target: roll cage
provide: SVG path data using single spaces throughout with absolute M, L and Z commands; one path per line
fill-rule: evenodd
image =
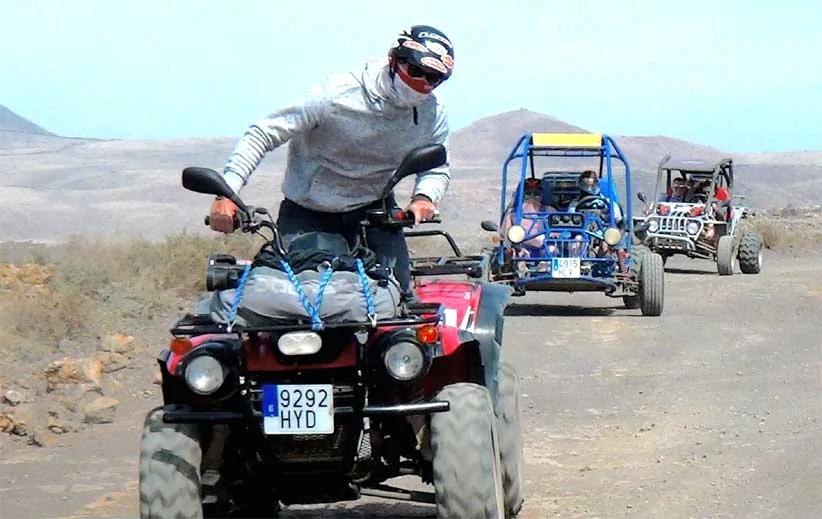
M 733 169 L 733 160 L 727 157 L 714 162 L 698 159 L 672 159 L 670 155 L 666 155 L 658 164 L 656 185 L 650 208 L 654 212 L 663 194 L 672 193 L 672 182 L 675 177 L 685 179 L 686 181 L 701 182 L 709 181 L 705 205 L 709 207 L 716 198 L 716 190 L 721 187 L 727 188 L 730 193 L 733 189 L 734 178 Z M 663 176 L 665 189 L 663 192 Z M 689 194 L 695 194 L 689 189 Z
M 630 165 L 616 142 L 609 135 L 581 133 L 529 133 L 521 136 L 504 163 L 502 170 L 502 188 L 500 210 L 500 224 L 505 217 L 508 188 L 508 168 L 512 161 L 520 159 L 520 176 L 514 200 L 514 223 L 518 225 L 522 219 L 526 177 L 536 179 L 535 157 L 574 158 L 599 158 L 599 164 L 597 173 L 600 180 L 605 179 L 609 188 L 605 189 L 609 204 L 609 226 L 615 226 L 614 204 L 619 202 L 615 195 L 612 159 L 618 159 L 625 168 L 626 203 L 621 204 L 626 212 L 623 218 L 628 233 L 632 232 L 632 213 L 631 204 L 626 202 L 631 199 Z M 564 172 L 545 172 L 545 177 L 556 174 L 560 176 Z M 572 173 L 564 171 L 565 176 Z M 559 195 L 564 191 L 557 191 Z M 579 191 L 573 188 L 575 193 Z

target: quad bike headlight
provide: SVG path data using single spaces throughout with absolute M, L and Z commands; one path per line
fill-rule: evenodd
M 321 349 L 322 343 L 321 337 L 317 333 L 308 331 L 297 331 L 283 334 L 278 340 L 278 348 L 284 355 L 310 355 L 316 353 Z
M 607 229 L 604 233 L 604 240 L 608 245 L 613 246 L 619 243 L 621 239 L 621 232 L 617 229 L 612 227 Z
M 517 225 L 513 225 L 515 226 L 510 227 L 507 233 L 507 236 L 510 242 L 516 244 L 521 243 L 525 239 L 526 233 L 524 227 Z
M 394 378 L 401 381 L 410 381 L 422 375 L 428 366 L 428 359 L 419 344 L 408 341 L 402 341 L 389 346 L 385 351 L 383 355 L 383 362 L 389 374 Z
M 686 228 L 686 232 L 690 235 L 695 235 L 699 233 L 700 227 L 698 222 L 697 222 L 692 221 L 687 223 Z
M 215 358 L 209 355 L 199 355 L 191 360 L 187 365 L 185 369 L 185 380 L 190 389 L 194 392 L 201 395 L 208 395 L 213 393 L 221 387 L 225 379 L 227 373 L 225 368 L 221 362 Z
M 659 222 L 655 219 L 650 219 L 648 223 L 648 230 L 649 232 L 654 233 L 658 231 L 659 229 Z

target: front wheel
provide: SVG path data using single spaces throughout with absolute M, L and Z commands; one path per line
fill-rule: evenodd
M 164 412 L 177 406 L 165 406 L 152 410 L 145 419 L 140 449 L 139 472 L 140 519 L 155 519 L 177 517 L 201 519 L 204 515 L 200 496 L 202 451 L 200 445 L 198 428 L 192 424 L 168 424 L 163 421 Z
M 733 244 L 734 240 L 732 235 L 725 235 L 720 237 L 717 246 L 717 269 L 720 276 L 728 275 L 732 275 L 735 269 L 736 259 L 733 248 Z
M 656 253 L 651 253 L 644 256 L 639 276 L 639 305 L 643 316 L 657 316 L 662 315 L 664 299 L 664 267 L 662 257 Z
M 497 429 L 499 433 L 499 442 L 502 470 L 505 511 L 506 517 L 515 517 L 521 509 L 524 501 L 523 478 L 523 466 L 524 462 L 523 447 L 523 441 L 520 418 L 519 385 L 519 379 L 517 371 L 511 364 L 504 362 L 500 364 L 499 381 L 499 395 L 496 403 Z
M 488 390 L 482 386 L 470 383 L 459 383 L 445 386 L 436 398 L 450 402 L 450 411 L 431 415 L 431 442 L 433 453 L 433 476 L 438 518 L 464 517 L 469 518 L 503 518 L 505 507 L 504 503 L 500 455 L 494 411 Z

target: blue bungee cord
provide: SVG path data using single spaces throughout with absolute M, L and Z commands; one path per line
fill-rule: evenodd
M 358 258 L 356 260 L 356 264 L 362 286 L 363 294 L 366 304 L 367 315 L 371 323 L 372 327 L 376 327 L 377 316 L 371 293 L 370 295 L 368 280 L 362 260 Z
M 290 265 L 284 260 L 280 260 L 280 264 L 294 287 L 300 302 L 311 320 L 312 326 L 312 330 L 319 331 L 324 328 L 324 324 L 321 319 L 320 309 L 324 293 L 333 272 L 333 268 L 330 264 L 321 277 L 317 295 L 316 306 L 309 302 L 300 282 Z
M 231 333 L 236 320 L 239 305 L 243 295 L 245 287 L 251 268 L 251 263 L 246 263 L 242 274 L 238 282 L 237 287 L 234 292 L 234 298 L 229 312 L 227 322 L 228 320 L 227 332 Z

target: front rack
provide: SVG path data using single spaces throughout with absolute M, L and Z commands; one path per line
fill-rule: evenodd
M 412 238 L 432 236 L 441 236 L 446 239 L 454 255 L 450 256 L 438 256 L 416 257 L 410 260 L 412 277 L 451 275 L 465 275 L 470 278 L 479 279 L 483 276 L 485 258 L 480 255 L 463 255 L 456 242 L 450 234 L 441 230 L 424 230 L 422 231 L 407 231 L 404 235 L 408 238 Z
M 416 303 L 408 305 L 404 316 L 377 320 L 376 327 L 387 327 L 418 326 L 428 324 L 437 324 L 441 320 L 443 309 L 439 303 Z M 190 336 L 208 334 L 228 334 L 228 324 L 214 322 L 208 314 L 186 314 L 174 323 L 170 331 L 174 336 Z M 244 333 L 306 331 L 312 329 L 311 323 L 295 322 L 297 323 L 276 324 L 264 326 L 245 326 L 235 325 L 230 333 L 240 334 Z M 366 319 L 365 321 L 346 321 L 325 323 L 324 329 L 345 328 L 372 328 L 372 323 Z

